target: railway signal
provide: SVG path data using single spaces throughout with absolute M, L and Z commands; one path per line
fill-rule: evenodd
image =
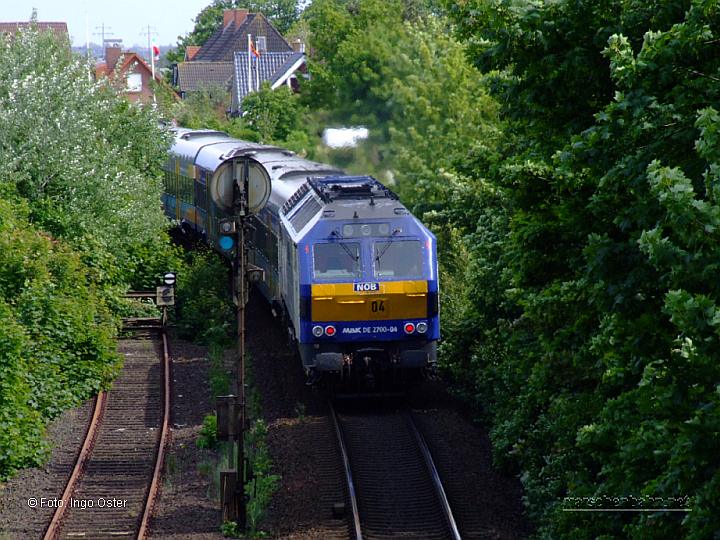
M 172 272 L 168 272 L 163 275 L 163 283 L 168 286 L 174 286 L 176 282 L 176 274 Z
M 219 220 L 218 243 L 220 249 L 233 255 L 233 298 L 237 308 L 238 342 L 237 395 L 218 397 L 218 431 L 228 442 L 228 469 L 221 472 L 221 502 L 224 521 L 235 521 L 241 530 L 246 530 L 246 510 L 245 485 L 247 478 L 245 469 L 244 434 L 246 427 L 245 368 L 245 305 L 247 301 L 249 284 L 264 280 L 264 269 L 247 263 L 245 243 L 246 216 L 257 213 L 267 201 L 270 191 L 270 178 L 258 164 L 250 160 L 251 154 L 239 156 L 244 159 L 233 161 L 228 168 L 232 173 L 232 203 L 228 211 L 232 211 L 233 217 Z M 236 467 L 232 469 L 232 448 L 234 440 L 237 440 Z
M 229 219 L 223 219 L 219 221 L 219 227 L 218 244 L 221 250 L 228 252 L 232 251 L 236 243 L 236 235 L 237 229 L 234 217 Z

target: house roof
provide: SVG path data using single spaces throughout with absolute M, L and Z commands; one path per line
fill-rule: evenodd
M 177 64 L 177 86 L 181 92 L 191 92 L 199 90 L 204 86 L 219 85 L 226 89 L 230 88 L 233 71 L 233 62 L 208 62 L 196 61 L 194 62 L 185 62 Z
M 106 63 L 100 63 L 96 65 L 96 79 L 103 75 L 110 77 L 114 73 L 122 73 L 126 71 L 131 64 L 136 63 L 149 73 L 152 73 L 152 69 L 142 57 L 137 53 L 129 51 L 123 51 L 119 58 L 120 61 L 114 66 L 110 66 Z M 155 71 L 155 80 L 161 81 L 162 79 L 159 74 L 158 70 Z
M 247 51 L 248 45 L 248 33 L 255 39 L 258 36 L 266 36 L 266 52 L 293 52 L 292 48 L 283 37 L 261 13 L 248 13 L 240 25 L 236 25 L 236 21 L 232 20 L 218 28 L 195 55 L 192 61 L 233 61 L 233 56 L 236 51 Z
M 188 45 L 185 50 L 185 59 L 186 61 L 190 61 L 194 59 L 195 55 L 198 53 L 201 48 L 201 46 L 192 45 Z
M 269 82 L 272 88 L 279 86 L 306 61 L 304 53 L 294 52 L 269 52 L 262 54 L 258 58 L 245 52 L 235 52 L 233 88 L 234 100 L 238 105 L 248 93 L 248 59 L 250 55 L 251 85 L 253 91 L 264 82 Z M 256 81 L 259 74 L 259 83 Z
M 51 30 L 59 36 L 67 37 L 69 34 L 66 22 L 41 22 L 39 21 L 34 23 L 28 22 L 0 22 L 0 33 L 9 33 L 13 34 L 17 32 L 21 29 L 27 28 L 31 26 L 31 24 L 35 24 L 39 31 L 44 31 Z

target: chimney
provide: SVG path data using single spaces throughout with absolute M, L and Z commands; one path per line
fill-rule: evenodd
M 305 51 L 305 45 L 299 38 L 292 41 L 291 45 L 294 51 L 295 52 L 304 53 Z
M 248 13 L 248 9 L 230 9 L 223 11 L 223 28 L 227 28 L 229 24 L 234 22 L 236 30 L 246 20 Z
M 114 70 L 119 59 L 122 53 L 122 47 L 110 46 L 112 47 L 106 47 L 105 52 L 105 58 L 107 66 L 108 72 L 110 72 Z

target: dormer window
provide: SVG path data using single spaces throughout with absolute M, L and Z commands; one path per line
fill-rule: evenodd
M 260 52 L 266 52 L 267 50 L 266 40 L 266 36 L 258 36 L 257 39 L 257 50 Z

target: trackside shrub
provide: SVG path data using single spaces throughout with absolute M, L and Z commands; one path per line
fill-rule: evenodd
M 211 343 L 217 346 L 229 345 L 236 318 L 229 291 L 230 277 L 229 266 L 222 257 L 206 248 L 200 247 L 195 250 L 187 253 L 187 268 L 178 276 L 176 313 L 179 335 L 203 343 Z M 215 356 L 220 357 L 219 353 L 217 348 Z
M 20 468 L 40 464 L 44 456 L 44 426 L 61 412 L 94 394 L 117 374 L 120 362 L 115 350 L 120 296 L 129 288 L 155 285 L 160 274 L 182 264 L 176 250 L 168 245 L 166 231 L 168 224 L 160 209 L 160 171 L 170 140 L 151 108 L 131 103 L 103 80 L 95 81 L 89 76 L 92 68 L 82 57 L 72 55 L 68 41 L 30 27 L 15 34 L 0 35 L 0 479 L 4 479 Z
M 113 377 L 119 365 L 114 339 L 118 321 L 114 318 L 91 281 L 79 255 L 64 243 L 32 227 L 25 218 L 27 207 L 0 199 L 0 335 L 0 479 L 5 479 L 19 468 L 40 463 L 44 457 L 45 445 L 43 441 L 45 423 L 65 409 L 76 405 L 92 395 Z

